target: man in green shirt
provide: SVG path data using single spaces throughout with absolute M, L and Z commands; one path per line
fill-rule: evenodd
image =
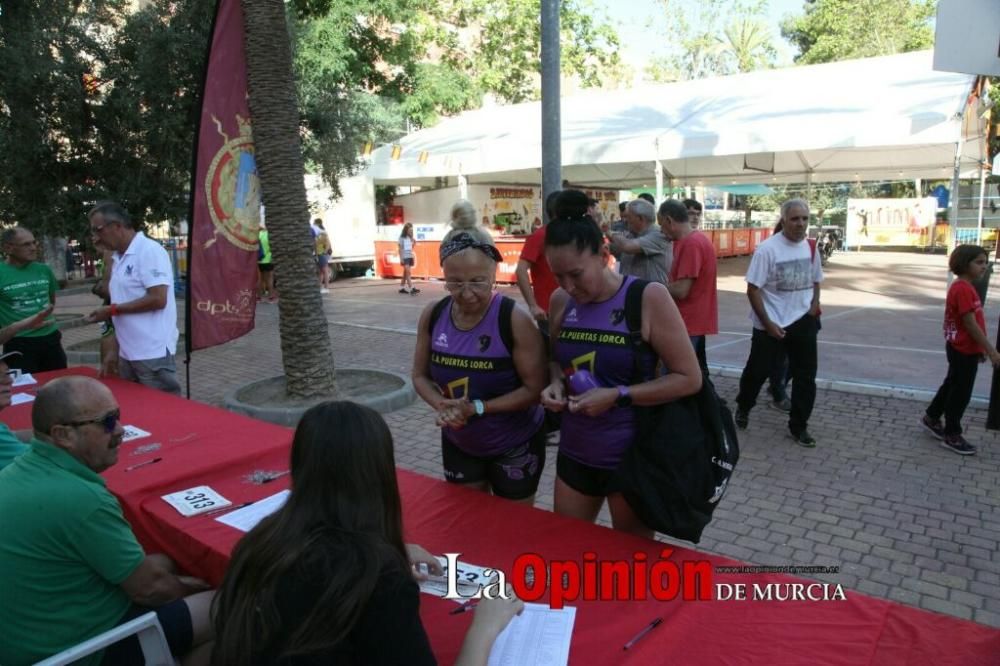
M 0 589 L 0 662 L 6 666 L 30 664 L 60 652 L 152 609 L 156 611 L 175 656 L 206 657 L 212 640 L 209 611 L 213 594 L 203 580 L 177 575 L 170 560 L 162 555 L 145 555 L 100 473 L 116 463 L 123 435 L 118 404 L 108 388 L 93 378 L 71 376 L 53 380 L 39 390 L 31 412 L 34 435 L 30 449 L 0 472 Z M 143 663 L 135 637 L 81 662 L 86 665 Z
M 0 264 L 0 326 L 5 327 L 37 313 L 53 304 L 58 285 L 51 269 L 45 264 L 37 261 L 38 252 L 36 240 L 30 231 L 22 227 L 12 227 L 0 233 L 0 243 L 7 260 Z M 59 369 L 67 367 L 66 355 L 61 345 L 61 336 L 55 319 L 50 317 L 44 326 L 22 331 L 4 344 L 4 352 L 19 351 L 23 356 L 11 361 L 10 366 L 30 373 Z

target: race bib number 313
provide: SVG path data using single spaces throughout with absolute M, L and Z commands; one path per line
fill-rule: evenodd
M 200 486 L 169 494 L 162 496 L 162 499 L 172 506 L 183 516 L 192 516 L 229 506 L 231 502 L 207 486 Z

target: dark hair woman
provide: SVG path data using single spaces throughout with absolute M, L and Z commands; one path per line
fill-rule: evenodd
M 411 562 L 426 562 L 434 573 L 441 572 L 436 560 L 419 547 L 404 546 L 400 497 L 395 472 L 391 432 L 377 411 L 349 402 L 329 402 L 314 406 L 303 415 L 293 439 L 291 455 L 291 492 L 285 505 L 250 531 L 237 546 L 213 607 L 216 636 L 212 663 L 220 665 L 280 664 L 434 664 L 435 660 L 418 614 L 419 598 Z M 457 663 L 485 664 L 492 642 L 522 605 L 515 599 L 479 607 Z
M 552 297 L 549 322 L 552 343 L 551 384 L 541 392 L 542 404 L 552 411 L 563 412 L 554 501 L 556 512 L 593 522 L 607 497 L 614 528 L 650 537 L 653 533 L 639 521 L 613 483 L 614 470 L 637 434 L 636 414 L 631 406 L 653 406 L 695 393 L 701 388 L 702 375 L 683 321 L 665 286 L 651 281 L 643 289 L 641 303 L 641 330 L 642 338 L 671 371 L 667 375 L 654 378 L 655 358 L 637 357 L 629 335 L 625 313 L 625 295 L 634 277 L 620 275 L 609 268 L 609 250 L 597 225 L 589 216 L 559 217 L 546 228 L 546 256 L 560 287 Z
M 402 229 L 398 241 L 398 251 L 401 265 L 403 266 L 403 275 L 401 280 L 399 293 L 408 293 L 412 295 L 419 293 L 420 289 L 413 287 L 411 274 L 415 261 L 415 241 L 412 223 L 405 223 Z

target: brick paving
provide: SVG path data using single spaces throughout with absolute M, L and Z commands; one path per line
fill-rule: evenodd
M 730 489 L 697 548 L 754 564 L 769 565 L 839 565 L 840 573 L 814 577 L 853 590 L 1000 628 L 1000 444 L 997 433 L 984 430 L 985 410 L 973 406 L 967 413 L 968 438 L 979 445 L 979 455 L 962 458 L 942 449 L 918 427 L 923 402 L 820 389 L 810 429 L 820 442 L 816 450 L 799 448 L 786 436 L 785 415 L 761 404 L 751 412 L 749 428 L 741 434 L 742 457 Z M 338 282 L 324 302 L 337 366 L 363 366 L 408 373 L 414 341 L 413 324 L 421 307 L 438 296 L 437 288 L 412 299 L 397 296 L 395 282 Z M 195 354 L 191 375 L 193 398 L 218 405 L 226 391 L 251 381 L 281 374 L 276 305 L 264 304 L 258 309 L 257 330 L 237 341 Z M 420 401 L 385 416 L 395 436 L 398 465 L 440 479 L 439 434 L 430 409 Z M 551 448 L 535 505 L 551 510 L 555 451 Z M 59 312 L 88 312 L 97 302 L 91 295 L 71 295 L 59 300 Z M 96 337 L 95 326 L 65 330 L 65 345 Z M 732 402 L 738 380 L 724 376 L 715 380 L 720 394 Z M 391 322 L 382 330 L 370 323 L 381 319 Z M 599 520 L 608 525 L 606 509 Z

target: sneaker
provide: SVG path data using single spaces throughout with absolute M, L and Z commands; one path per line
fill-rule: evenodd
M 790 436 L 798 445 L 808 448 L 816 448 L 816 441 L 814 437 L 810 435 L 807 430 L 803 430 L 797 434 L 790 431 Z
M 921 418 L 921 426 L 935 439 L 943 441 L 945 438 L 945 434 L 943 426 L 940 420 L 941 419 L 933 420 L 926 414 Z
M 410 292 L 411 296 L 412 295 L 419 293 L 421 290 L 418 288 L 412 288 Z
M 782 412 L 788 413 L 791 409 L 791 403 L 789 398 L 786 397 L 780 400 L 776 399 L 770 402 L 769 404 L 772 408 Z
M 749 421 L 749 413 L 741 409 L 737 409 L 735 416 L 735 423 L 738 428 L 742 430 L 747 428 Z
M 398 293 L 402 294 L 406 294 L 410 293 L 405 287 L 404 288 L 400 288 Z
M 326 294 L 330 293 L 330 290 L 326 288 L 321 288 L 320 291 L 321 294 Z
M 974 455 L 978 450 L 960 435 L 952 435 L 944 437 L 940 444 L 944 448 L 948 449 L 959 455 Z

